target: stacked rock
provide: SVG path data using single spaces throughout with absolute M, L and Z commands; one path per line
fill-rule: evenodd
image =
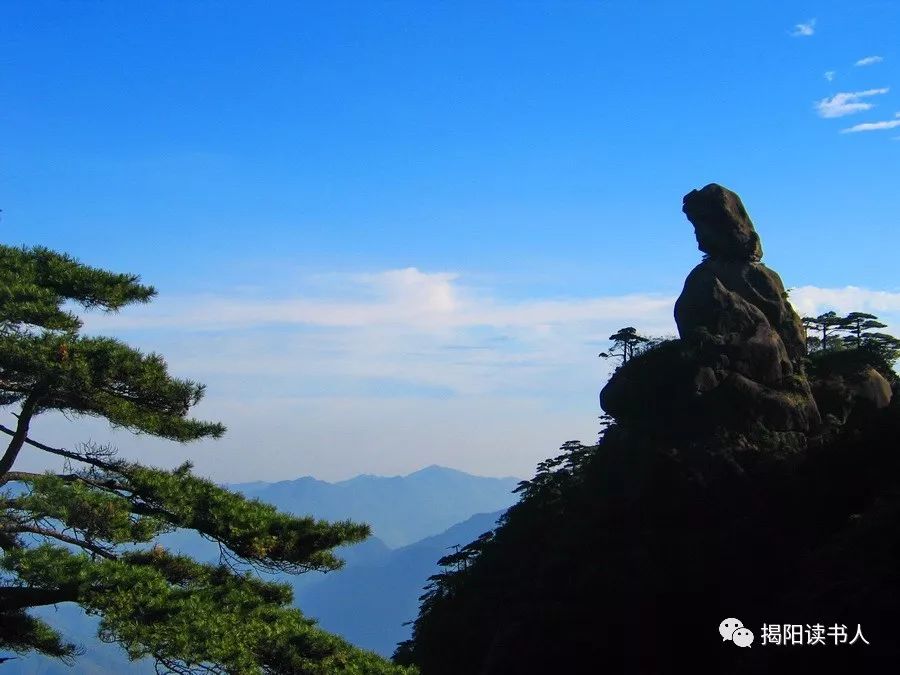
M 805 334 L 800 318 L 787 301 L 787 295 L 778 274 L 761 263 L 762 251 L 760 239 L 738 195 L 715 183 L 685 195 L 682 209 L 694 227 L 699 249 L 707 255 L 690 273 L 673 310 L 680 337 L 640 359 L 635 359 L 618 370 L 601 393 L 601 404 L 608 413 L 625 425 L 631 416 L 645 420 L 648 403 L 658 411 L 657 423 L 673 430 L 701 432 L 716 427 L 744 429 L 761 426 L 773 432 L 809 432 L 822 422 L 803 370 L 802 359 L 806 353 Z

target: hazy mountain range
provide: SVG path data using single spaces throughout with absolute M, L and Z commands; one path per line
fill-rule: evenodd
M 340 482 L 330 483 L 308 477 L 274 483 L 258 483 L 236 484 L 229 486 L 249 496 L 256 497 L 298 515 L 309 515 L 328 520 L 349 518 L 369 523 L 373 529 L 373 535 L 391 548 L 404 546 L 441 532 L 477 513 L 485 513 L 504 509 L 512 503 L 510 492 L 519 483 L 517 478 L 485 478 L 438 466 L 430 466 L 406 476 L 387 477 L 364 475 Z
M 338 549 L 347 566 L 336 573 L 280 577 L 294 587 L 297 605 L 309 616 L 317 618 L 323 628 L 343 636 L 356 645 L 390 656 L 397 642 L 408 637 L 410 628 L 402 624 L 415 618 L 422 589 L 437 568 L 436 561 L 457 544 L 465 544 L 492 527 L 500 515 L 516 500 L 513 491 L 519 479 L 478 477 L 443 467 L 431 466 L 406 476 L 388 477 L 363 475 L 333 484 L 310 477 L 272 483 L 259 482 L 229 485 L 233 489 L 273 504 L 282 510 L 329 520 L 349 519 L 371 523 L 374 535 L 360 545 Z M 23 656 L 4 664 L 3 675 L 117 675 L 121 673 L 153 674 L 152 662 L 129 663 L 119 647 L 101 643 L 95 638 L 97 620 L 71 605 L 44 608 L 38 613 L 63 631 L 68 638 L 84 645 L 86 652 L 71 669 L 56 660 L 35 656 Z M 186 531 L 165 536 L 164 545 L 203 560 L 217 560 L 217 547 Z

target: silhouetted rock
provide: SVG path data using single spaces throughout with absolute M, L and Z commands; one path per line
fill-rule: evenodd
M 710 256 L 691 271 L 673 311 L 681 339 L 631 360 L 618 370 L 601 393 L 601 406 L 620 423 L 647 426 L 646 409 L 655 410 L 651 425 L 678 435 L 702 435 L 718 428 L 746 431 L 760 426 L 772 432 L 807 432 L 822 422 L 801 362 L 806 353 L 805 334 L 799 317 L 787 301 L 785 289 L 778 274 L 757 261 L 762 252 L 759 239 L 737 194 L 713 183 L 684 197 L 684 210 L 695 226 L 699 246 Z
M 711 258 L 697 265 L 687 277 L 682 293 L 675 305 L 675 321 L 682 336 L 698 325 L 706 325 L 711 311 L 715 312 L 715 303 L 710 307 L 710 297 L 714 295 L 716 284 L 720 284 L 726 289 L 736 294 L 762 312 L 768 323 L 780 336 L 791 361 L 795 362 L 806 354 L 805 330 L 799 317 L 787 301 L 787 294 L 778 274 L 761 263 L 734 261 Z
M 812 391 L 822 416 L 833 415 L 839 423 L 854 422 L 853 418 L 865 418 L 873 412 L 885 408 L 890 405 L 892 398 L 891 384 L 871 366 L 864 366 L 856 370 L 847 372 L 833 372 L 824 377 L 813 379 Z
M 803 331 L 777 275 L 746 253 L 762 253 L 757 241 L 747 235 L 744 248 L 708 238 L 705 229 L 697 238 L 710 257 L 690 273 L 675 310 L 680 336 L 637 355 L 616 371 L 601 393 L 601 406 L 614 418 L 594 447 L 566 442 L 559 455 L 542 463 L 535 477 L 516 488 L 522 500 L 510 509 L 494 534 L 462 548 L 426 591 L 412 639 L 398 650 L 397 659 L 431 675 L 611 672 L 640 675 L 675 672 L 746 675 L 811 673 L 828 674 L 892 672 L 900 660 L 900 464 L 900 396 L 891 398 L 890 382 L 900 385 L 887 357 L 863 348 L 806 353 Z M 764 643 L 762 630 L 816 625 L 862 629 L 867 643 L 806 646 Z M 752 649 L 740 649 L 722 639 L 715 626 L 725 617 L 739 617 L 757 636 Z M 713 185 L 689 196 L 692 220 L 719 193 L 723 210 L 742 215 L 737 196 Z M 821 424 L 819 404 L 829 418 Z
M 714 371 L 710 368 L 697 369 L 696 352 L 683 340 L 672 340 L 663 343 L 653 349 L 634 358 L 625 366 L 617 370 L 600 393 L 600 403 L 603 409 L 622 425 L 639 424 L 646 430 L 661 429 L 674 434 L 694 428 L 699 411 L 698 398 L 701 393 L 710 390 L 719 384 Z M 654 414 L 647 420 L 647 410 L 653 410 Z
M 867 424 L 874 413 L 889 406 L 895 398 L 892 383 L 897 386 L 897 375 L 881 354 L 868 349 L 834 349 L 818 351 L 810 355 L 808 370 L 810 386 L 822 416 L 827 418 L 830 424 L 846 425 L 852 428 Z
M 758 261 L 762 256 L 762 250 L 759 238 L 749 217 L 738 195 L 720 185 L 712 183 L 699 190 L 693 190 L 683 198 L 683 211 L 694 226 L 699 249 L 713 257 L 735 260 Z

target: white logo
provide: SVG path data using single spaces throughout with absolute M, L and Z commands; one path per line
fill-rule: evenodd
M 732 639 L 732 635 L 736 629 L 743 627 L 743 623 L 739 620 L 734 618 L 728 618 L 721 622 L 719 627 L 719 631 L 724 641 L 730 640 Z
M 731 641 L 739 647 L 750 647 L 754 639 L 754 634 L 749 629 L 745 628 L 740 620 L 735 618 L 728 618 L 720 622 L 719 631 L 724 641 Z
M 754 635 L 749 629 L 742 627 L 734 631 L 732 638 L 733 643 L 739 647 L 750 647 L 754 639 Z

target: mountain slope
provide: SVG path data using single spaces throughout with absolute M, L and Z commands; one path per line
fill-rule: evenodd
M 440 534 L 393 551 L 382 564 L 368 564 L 352 566 L 337 574 L 330 574 L 320 582 L 297 589 L 297 601 L 306 614 L 317 619 L 322 627 L 341 636 L 358 646 L 390 657 L 399 642 L 409 637 L 410 627 L 403 624 L 414 619 L 418 611 L 419 598 L 429 577 L 438 571 L 437 561 L 448 553 L 455 545 L 463 545 L 485 532 L 494 528 L 503 510 L 487 514 L 478 514 Z
M 900 469 L 900 379 L 890 366 L 900 358 L 895 337 L 883 333 L 867 346 L 859 333 L 849 345 L 827 348 L 824 333 L 817 351 L 807 353 L 804 324 L 840 325 L 834 312 L 802 320 L 794 311 L 778 274 L 761 263 L 761 242 L 738 195 L 712 183 L 685 196 L 682 204 L 705 258 L 688 275 L 673 312 L 680 336 L 633 352 L 622 333 L 621 363 L 599 396 L 609 424 L 595 446 L 565 443 L 561 455 L 542 462 L 494 533 L 465 546 L 425 596 L 410 639 L 398 651 L 396 661 L 416 665 L 427 675 L 567 673 L 826 674 L 894 672 L 900 657 Z

